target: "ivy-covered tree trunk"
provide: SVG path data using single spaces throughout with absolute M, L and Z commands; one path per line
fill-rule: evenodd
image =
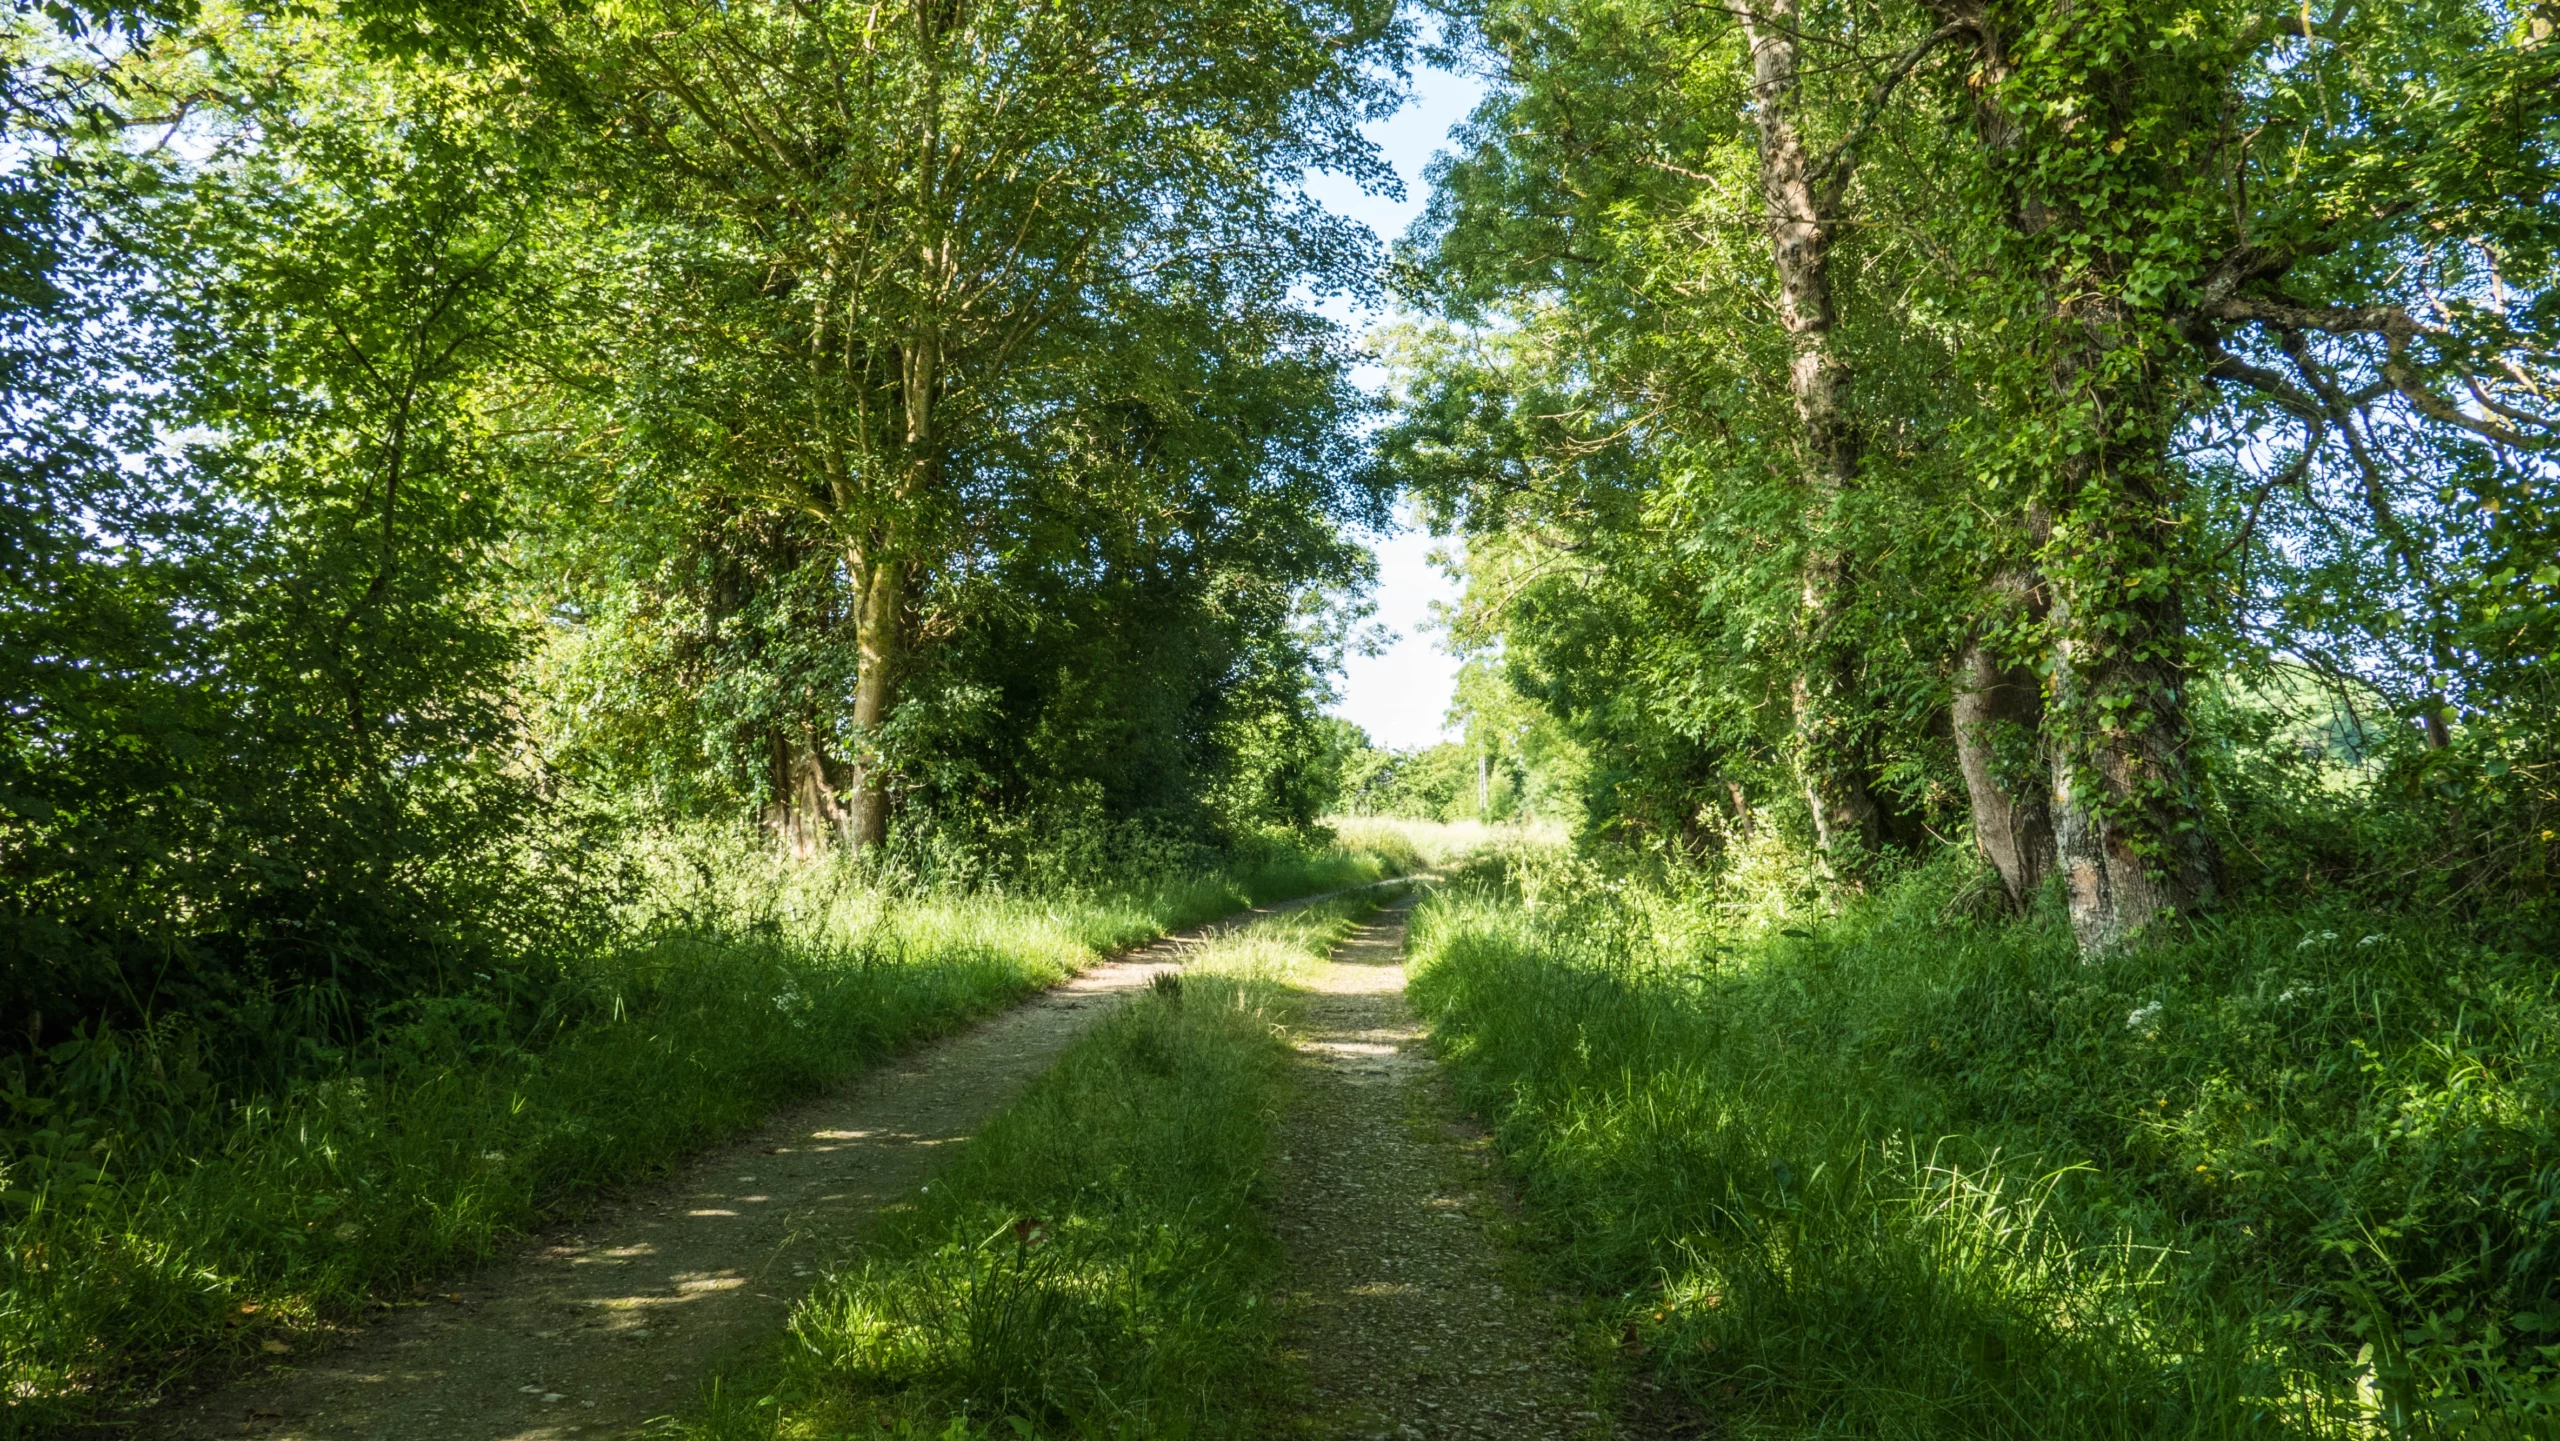
M 2044 729 L 2050 754 L 2055 862 L 2066 883 L 2072 926 L 2085 954 L 2103 956 L 2158 919 L 2183 915 L 2216 900 L 2218 856 L 2201 818 L 2187 680 L 2186 586 L 2199 569 L 2186 549 L 2199 530 L 2169 446 L 2180 412 L 2170 360 L 2183 344 L 2152 290 L 2175 215 L 2144 213 L 2134 197 L 2170 194 L 2182 152 L 2133 143 L 2160 127 L 2182 134 L 2213 124 L 2215 97 L 2169 67 L 2152 74 L 2151 17 L 2128 3 L 1997 12 L 1976 0 L 1930 0 L 1934 9 L 1968 34 L 1976 52 L 1975 130 L 1999 199 L 1992 223 L 2008 234 L 2017 300 L 2041 313 L 2038 339 L 2007 342 L 2020 367 L 2005 384 L 2019 408 L 2010 422 L 2015 466 L 2036 479 L 2022 519 L 2043 536 L 2038 561 L 2047 599 L 2048 674 Z
M 2073 927 L 2084 951 L 2096 955 L 2115 949 L 2146 925 L 2209 906 L 2217 899 L 2217 851 L 2202 824 L 2188 749 L 2192 738 L 2181 675 L 2156 661 L 2129 660 L 2117 649 L 2122 640 L 2067 626 L 2059 627 L 2055 646 L 2057 698 L 2071 716 L 2054 756 L 2056 856 L 2068 888 Z M 2155 634 L 2172 632 L 2175 622 L 2155 621 Z
M 2217 897 L 2218 853 L 2204 826 L 2193 753 L 2182 557 L 2183 532 L 2193 530 L 2162 430 L 2168 406 L 2149 384 L 2105 386 L 2094 379 L 2101 366 L 2129 367 L 2127 356 L 2077 356 L 2081 373 L 2062 393 L 2081 395 L 2097 421 L 2081 439 L 2085 449 L 2056 468 L 2066 492 L 2047 557 L 2051 675 L 2047 732 L 2051 746 L 2057 862 L 2067 886 L 2073 928 L 2085 954 L 2114 951 L 2146 925 L 2211 905 Z
M 1880 817 L 1864 774 L 1855 654 L 1839 634 L 1843 598 L 1849 588 L 1849 558 L 1837 537 L 1842 499 L 1856 484 L 1861 453 L 1850 403 L 1850 375 L 1837 350 L 1837 314 L 1830 273 L 1835 188 L 1817 177 L 1795 117 L 1799 85 L 1799 18 L 1794 0 L 1778 0 L 1744 16 L 1751 47 L 1760 180 L 1779 288 L 1781 320 L 1790 338 L 1789 392 L 1801 426 L 1807 493 L 1797 667 L 1792 694 L 1798 758 L 1821 852 L 1834 875 L 1852 881 L 1864 872 L 1879 843 Z

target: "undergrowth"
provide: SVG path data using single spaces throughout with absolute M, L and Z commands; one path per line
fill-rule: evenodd
M 1638 1363 L 1722 1435 L 1915 1437 L 2552 1436 L 2560 1383 L 2560 992 L 2550 958 L 2486 945 L 2446 923 L 2318 910 L 2237 914 L 2099 963 L 2083 963 L 2061 921 L 1967 920 L 1970 858 L 1943 856 L 1829 920 L 1789 919 L 1728 889 L 1683 897 L 1558 855 L 1480 864 L 1416 915 L 1414 991 L 1465 1094 L 1498 1121 L 1498 1140 L 1524 1174 L 1549 1261 L 1605 1303 Z
M 1325 955 L 1375 899 L 1321 903 L 1223 939 L 1101 1025 L 994 1122 L 845 1268 L 829 1274 L 795 1312 L 786 1344 L 761 1369 L 724 1379 L 682 1435 L 697 1441 L 779 1441 L 783 1438 L 1215 1437 L 1253 1435 L 1258 1378 L 1273 1339 L 1268 1296 L 1279 1252 L 1256 1207 L 1290 1053 L 1276 1026 L 1289 1006 L 1288 975 Z
M 1042 896 L 904 888 L 848 865 L 779 865 L 694 840 L 646 850 L 622 945 L 479 978 L 477 988 L 419 998 L 372 1022 L 363 1045 L 311 1057 L 292 1083 L 246 1094 L 226 1085 L 207 1036 L 172 1018 L 136 1030 L 84 1033 L 6 1079 L 5 1170 L 0 1170 L 0 1433 L 29 1434 L 104 1415 L 178 1385 L 307 1349 L 361 1308 L 492 1253 L 581 1196 L 644 1176 L 894 1052 L 1049 984 L 1109 951 L 1252 904 L 1370 881 L 1401 867 L 1405 856 L 1266 844 L 1254 864 L 1137 887 Z

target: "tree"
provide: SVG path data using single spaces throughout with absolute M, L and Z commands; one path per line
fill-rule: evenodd
M 628 140 L 598 215 L 620 225 L 640 266 L 620 302 L 642 343 L 625 349 L 653 405 L 688 413 L 716 453 L 699 479 L 739 508 L 787 517 L 811 556 L 843 570 L 845 620 L 859 660 L 843 702 L 813 675 L 774 717 L 776 827 L 804 850 L 839 829 L 860 846 L 880 843 L 889 817 L 884 753 L 901 683 L 933 633 L 920 605 L 1048 472 L 1004 462 L 1005 437 L 1036 431 L 1065 397 L 1117 389 L 1158 351 L 1177 369 L 1204 316 L 1274 341 L 1298 311 L 1290 290 L 1360 283 L 1360 237 L 1297 194 L 1289 179 L 1307 165 L 1345 169 L 1374 184 L 1384 173 L 1355 127 L 1381 104 L 1403 39 L 1389 8 L 1365 4 L 1163 8 L 1101 2 L 1015 8 L 961 3 L 701 6 L 679 2 L 612 9 L 587 64 Z
M 2049 690 L 2057 847 L 2077 932 L 2091 951 L 2110 950 L 2153 919 L 2210 904 L 2219 889 L 2190 722 L 2199 626 L 2222 629 L 2208 573 L 2254 530 L 2226 543 L 2211 533 L 2190 426 L 2222 405 L 2275 408 L 2305 427 L 2291 457 L 2267 470 L 2258 498 L 2301 481 L 2333 442 L 2364 477 L 2370 524 L 2413 577 L 2420 566 L 2388 504 L 2369 411 L 2384 404 L 2413 443 L 2429 424 L 2512 449 L 2542 448 L 2542 421 L 2529 402 L 2538 326 L 2470 298 L 2488 288 L 2483 256 L 2548 254 L 2552 101 L 2526 77 L 2551 73 L 2538 36 L 2485 6 L 2457 3 L 2319 18 L 2234 2 L 2166 34 L 2140 5 L 2005 9 L 1946 2 L 1934 7 L 1969 45 L 1976 68 L 1941 92 L 1970 108 L 1980 187 L 1946 226 L 2000 283 L 1970 286 L 1975 326 L 2011 337 L 1985 360 L 1997 436 L 1977 452 L 1990 473 L 2015 476 L 2014 526 L 2034 544 L 2033 578 L 2010 583 L 2036 596 Z M 2295 379 L 2224 347 L 2234 328 L 2287 357 Z M 2320 355 L 2310 336 L 2371 337 L 2380 353 Z M 2343 362 L 2372 375 L 2339 386 L 2328 369 Z M 2462 383 L 2478 408 L 2464 411 L 2438 387 Z M 2335 124 L 2336 106 L 2366 120 Z
M 1876 630 L 1910 625 L 1887 554 L 1913 549 L 1889 528 L 1913 502 L 1911 464 L 1935 422 L 1921 371 L 1943 346 L 1864 294 L 1894 295 L 1915 261 L 1898 235 L 1858 223 L 1862 147 L 1880 133 L 1903 81 L 1945 41 L 1909 12 L 1883 7 L 1727 11 L 1488 5 L 1466 11 L 1475 50 L 1503 82 L 1471 128 L 1473 148 L 1440 171 L 1432 210 L 1408 245 L 1410 289 L 1471 324 L 1516 327 L 1569 356 L 1516 387 L 1529 409 L 1495 452 L 1516 464 L 1531 446 L 1576 501 L 1662 531 L 1672 554 L 1586 554 L 1597 570 L 1695 564 L 1716 573 L 1720 616 L 1699 615 L 1695 598 L 1656 624 L 1723 632 L 1695 676 L 1667 683 L 1687 707 L 1714 693 L 1725 712 L 1766 715 L 1773 683 L 1789 732 L 1743 739 L 1761 724 L 1718 717 L 1728 754 L 1776 740 L 1789 755 L 1821 855 L 1838 878 L 1855 885 L 1887 833 L 1907 825 L 1877 800 L 1904 719 L 1894 714 L 1915 677 L 1882 673 L 1878 663 L 1911 641 Z M 1518 482 L 1486 475 L 1474 501 L 1450 513 L 1474 533 L 1539 504 Z M 1650 499 L 1611 507 L 1599 499 L 1634 470 Z M 1809 77 L 1799 55 L 1808 42 L 1831 47 Z M 1474 483 L 1443 463 L 1425 484 Z M 1469 382 L 1503 393 L 1501 377 L 1477 372 Z
M 17 409 L 22 420 L 91 420 L 86 436 L 27 435 L 19 478 L 47 477 L 26 509 L 24 588 L 8 608 L 26 662 L 10 676 L 12 824 L 7 836 L 12 1002 L 44 1013 L 30 1036 L 155 1016 L 268 1017 L 228 1058 L 242 1069 L 289 1062 L 298 1037 L 360 1033 L 379 1007 L 493 964 L 519 965 L 592 914 L 526 855 L 541 804 L 504 691 L 522 636 L 496 603 L 495 551 L 507 516 L 484 380 L 541 319 L 523 242 L 548 185 L 549 134 L 507 72 L 385 66 L 327 21 L 261 25 L 219 12 L 159 41 L 95 45 L 83 56 L 95 93 L 115 97 L 68 137 L 58 204 L 76 241 L 54 273 L 64 318 L 87 342 L 54 352 L 59 408 Z M 191 125 L 185 153 L 126 138 Z

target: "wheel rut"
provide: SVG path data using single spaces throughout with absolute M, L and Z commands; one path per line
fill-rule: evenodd
M 1590 1375 L 1569 1356 L 1560 1318 L 1543 1300 L 1510 1283 L 1495 1231 L 1508 1212 L 1483 1131 L 1462 1121 L 1403 994 L 1407 900 L 1355 933 L 1313 979 L 1296 1029 L 1302 1081 L 1284 1132 L 1275 1219 L 1288 1252 L 1289 1274 L 1283 1295 L 1284 1345 L 1309 1394 L 1296 1434 L 1307 1439 L 1381 1438 L 1385 1441 L 1581 1441 L 1610 1434 L 1589 1398 Z

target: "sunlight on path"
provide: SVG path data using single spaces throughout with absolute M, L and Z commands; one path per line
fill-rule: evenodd
M 543 1241 L 519 1260 L 461 1282 L 443 1299 L 399 1309 L 339 1352 L 171 1407 L 139 1430 L 147 1438 L 252 1437 L 283 1441 L 591 1441 L 640 1434 L 651 1420 L 689 1407 L 719 1355 L 778 1331 L 821 1257 L 833 1257 L 883 1209 L 917 1192 L 953 1145 L 966 1139 L 1127 995 L 1183 963 L 1191 947 L 1250 919 L 1323 899 L 1312 897 L 1247 913 L 1131 953 L 938 1044 L 881 1066 L 838 1094 L 790 1111 L 741 1141 Z
M 1280 1167 L 1279 1230 L 1289 1249 L 1287 1350 L 1303 1367 L 1314 1405 L 1299 1434 L 1312 1438 L 1390 1438 L 1394 1441 L 1544 1441 L 1608 1436 L 1551 1312 L 1505 1285 L 1499 1254 L 1483 1223 L 1499 1206 L 1488 1185 L 1489 1152 L 1481 1135 L 1453 1121 L 1450 1103 L 1403 996 L 1403 948 L 1408 901 L 1357 932 L 1311 980 L 1296 1042 L 1305 1067 Z

